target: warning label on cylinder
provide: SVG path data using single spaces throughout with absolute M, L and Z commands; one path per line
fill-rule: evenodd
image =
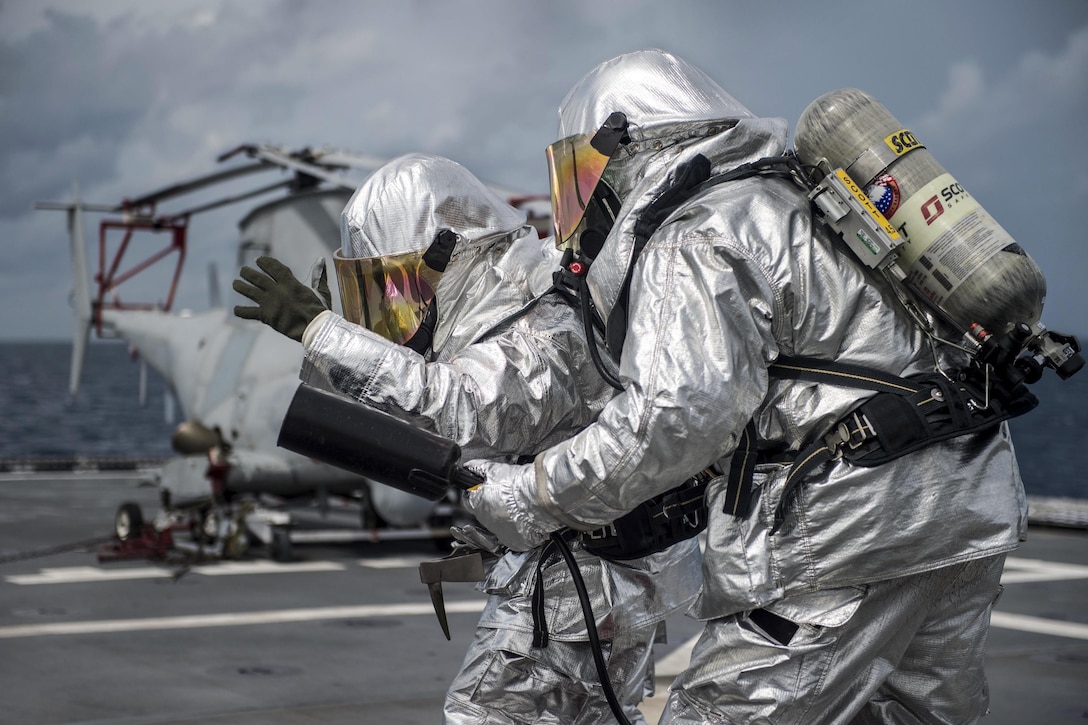
M 939 304 L 996 253 L 1015 241 L 949 174 L 942 174 L 902 202 L 890 220 L 906 241 L 899 249 L 898 265 L 907 273 L 908 282 L 935 304 Z

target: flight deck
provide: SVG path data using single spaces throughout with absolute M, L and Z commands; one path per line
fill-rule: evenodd
M 48 725 L 152 725 L 198 723 L 283 725 L 359 723 L 404 724 L 440 722 L 442 697 L 467 647 L 485 598 L 466 583 L 444 584 L 451 640 L 444 638 L 417 570 L 419 561 L 440 555 L 433 540 L 368 542 L 315 536 L 295 547 L 293 561 L 273 562 L 258 547 L 237 561 L 98 561 L 96 544 L 111 535 L 114 511 L 123 499 L 154 509 L 158 494 L 140 471 L 69 473 L 0 473 L 0 686 L 3 696 L 0 723 Z M 1084 723 L 1088 710 L 1088 533 L 1066 506 L 1067 525 L 1032 525 L 1027 543 L 1008 560 L 1002 595 L 994 615 L 987 657 L 992 712 L 985 725 Z M 658 694 L 643 707 L 649 722 L 656 722 L 669 682 L 683 666 L 700 624 L 681 615 L 668 621 L 669 643 L 658 647 Z M 297 515 L 299 531 L 335 530 L 337 513 Z

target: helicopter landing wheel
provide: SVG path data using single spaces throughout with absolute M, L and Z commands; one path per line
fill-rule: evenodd
M 124 502 L 119 507 L 115 516 L 115 534 L 120 541 L 127 541 L 139 536 L 143 528 L 144 520 L 140 505 L 134 502 Z

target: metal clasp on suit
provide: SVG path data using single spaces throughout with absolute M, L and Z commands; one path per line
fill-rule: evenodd
M 856 411 L 839 423 L 834 430 L 825 437 L 825 443 L 834 452 L 836 457 L 841 456 L 842 447 L 845 446 L 853 450 L 857 449 L 867 441 L 876 437 L 876 433 L 867 417 Z
M 611 523 L 603 527 L 586 532 L 582 535 L 591 540 L 601 540 L 616 536 L 616 530 L 614 524 Z

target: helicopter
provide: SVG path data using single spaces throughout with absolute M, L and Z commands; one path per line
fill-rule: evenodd
M 177 288 L 186 259 L 190 219 L 213 209 L 266 197 L 238 221 L 237 266 L 252 265 L 259 255 L 274 256 L 305 280 L 319 259 L 331 267 L 333 251 L 340 246 L 339 214 L 360 182 L 350 172 L 370 173 L 385 160 L 332 149 L 289 150 L 266 144 L 243 144 L 218 156 L 222 169 L 114 204 L 86 204 L 75 189 L 73 202 L 37 202 L 35 209 L 66 211 L 73 273 L 74 334 L 68 396 L 73 404 L 77 398 L 89 336 L 125 341 L 132 354 L 162 377 L 182 419 L 170 436 L 174 455 L 151 474 L 159 490 L 160 510 L 148 517 L 135 502 L 122 502 L 115 513 L 113 541 L 99 550 L 99 560 L 164 557 L 180 548 L 204 558 L 239 558 L 253 545 L 263 545 L 274 560 L 289 560 L 305 533 L 295 529 L 291 506 L 318 503 L 325 511 L 332 497 L 358 505 L 361 538 L 374 541 L 410 538 L 449 539 L 449 525 L 457 511 L 456 494 L 435 503 L 276 446 L 279 426 L 299 384 L 303 347 L 264 324 L 238 318 L 216 301 L 204 313 L 175 309 Z M 152 303 L 123 300 L 121 287 L 153 267 L 171 264 L 161 299 Z M 273 183 L 221 194 L 179 211 L 162 212 L 161 206 L 188 195 L 274 171 L 285 177 Z M 551 228 L 547 196 L 518 193 L 492 185 L 492 189 L 522 209 L 543 238 Z M 89 274 L 83 215 L 98 214 L 97 272 Z M 340 300 L 333 294 L 332 311 L 340 313 Z

